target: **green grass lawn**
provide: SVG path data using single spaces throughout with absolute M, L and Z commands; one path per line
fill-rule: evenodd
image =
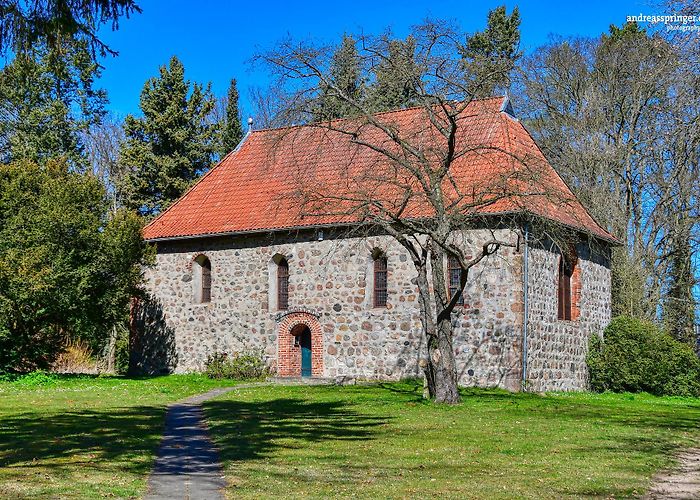
M 499 498 L 626 497 L 644 493 L 654 472 L 671 465 L 673 453 L 681 446 L 697 445 L 700 434 L 700 400 L 632 395 L 557 394 L 553 395 L 515 394 L 492 390 L 465 390 L 463 404 L 454 407 L 438 406 L 422 401 L 419 386 L 408 384 L 388 384 L 364 387 L 262 387 L 235 391 L 205 404 L 213 437 L 221 448 L 229 484 L 229 498 L 301 497 L 350 497 L 403 498 L 434 497 Z
M 0 382 L 0 498 L 72 498 L 139 497 L 144 493 L 146 481 L 164 426 L 164 413 L 167 403 L 222 385 L 232 385 L 231 381 L 215 382 L 200 376 L 169 376 L 143 379 L 132 379 L 116 377 L 62 377 L 43 386 L 33 386 L 18 382 Z
M 697 445 L 700 437 L 700 400 L 632 395 L 559 394 L 543 396 L 487 390 L 465 390 L 463 404 L 454 407 L 438 406 L 422 401 L 419 386 L 406 383 L 347 387 L 269 386 L 237 390 L 205 404 L 212 434 L 221 449 L 227 472 L 229 497 L 399 497 L 548 498 L 595 496 L 633 496 L 644 492 L 653 473 L 671 464 L 672 453 L 680 447 Z M 0 381 L 0 498 L 125 498 L 142 496 L 163 427 L 166 404 L 232 381 L 215 382 L 200 376 L 172 376 L 143 379 L 66 377 L 40 387 Z

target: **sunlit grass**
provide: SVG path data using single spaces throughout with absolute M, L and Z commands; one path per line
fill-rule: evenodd
M 383 498 L 435 497 L 452 498 L 537 498 L 634 496 L 645 492 L 653 473 L 670 464 L 675 449 L 695 443 L 700 434 L 700 400 L 636 395 L 553 394 L 549 395 L 515 394 L 491 390 L 466 390 L 463 403 L 453 407 L 430 404 L 421 399 L 422 386 L 407 384 L 386 384 L 366 387 L 265 387 L 235 391 L 205 404 L 213 437 L 220 447 L 226 465 L 229 498 L 309 497 L 324 498 L 344 496 Z
M 422 497 L 501 498 L 622 497 L 643 494 L 655 472 L 669 465 L 677 448 L 696 444 L 700 434 L 700 400 L 632 395 L 570 393 L 545 395 L 515 394 L 492 390 L 466 390 L 463 403 L 454 407 L 434 405 L 421 400 L 422 387 L 413 383 L 350 387 L 266 386 L 237 390 L 205 404 L 212 435 L 219 446 L 226 466 L 229 497 L 361 497 L 394 498 Z M 0 382 L 0 498 L 129 498 L 142 496 L 163 427 L 166 404 L 232 381 L 215 382 L 200 376 L 170 376 L 141 379 L 110 377 L 59 378 L 56 382 L 37 379 L 28 384 Z

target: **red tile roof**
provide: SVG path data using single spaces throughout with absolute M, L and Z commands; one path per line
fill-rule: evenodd
M 414 177 L 407 178 L 383 155 L 357 142 L 380 146 L 395 154 L 406 154 L 378 128 L 351 119 L 332 122 L 332 127 L 311 125 L 252 131 L 237 150 L 228 155 L 167 210 L 144 228 L 144 239 L 155 240 L 255 232 L 354 222 L 358 220 L 357 204 L 349 202 L 348 198 L 383 200 L 384 206 L 401 203 L 407 182 L 416 182 Z M 451 165 L 451 179 L 442 186 L 446 196 L 466 213 L 491 214 L 526 211 L 612 242 L 618 241 L 592 218 L 547 161 L 523 125 L 503 111 L 506 103 L 502 97 L 471 102 L 460 115 L 455 150 L 461 152 Z M 431 169 L 445 150 L 444 139 L 431 124 L 424 108 L 411 108 L 374 115 L 419 149 Z M 419 189 L 414 189 L 406 205 L 404 217 L 430 216 L 432 209 Z

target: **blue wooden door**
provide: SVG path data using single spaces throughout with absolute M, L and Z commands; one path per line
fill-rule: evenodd
M 301 351 L 301 377 L 310 377 L 312 374 L 312 360 L 311 337 L 311 331 L 306 327 L 301 335 L 300 343 Z

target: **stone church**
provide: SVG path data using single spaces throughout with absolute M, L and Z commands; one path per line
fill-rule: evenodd
M 352 219 L 331 215 L 308 216 L 300 210 L 295 196 L 297 172 L 302 170 L 331 184 L 342 176 L 343 165 L 372 167 L 378 154 L 359 145 L 351 134 L 333 133 L 320 127 L 306 126 L 250 131 L 236 150 L 228 155 L 178 200 L 144 229 L 144 238 L 157 247 L 156 263 L 145 271 L 151 318 L 137 323 L 132 361 L 147 371 L 199 372 L 210 354 L 258 350 L 276 375 L 392 380 L 422 375 L 418 363 L 426 351 L 419 315 L 416 272 L 406 250 L 391 237 L 380 232 L 354 233 Z M 610 319 L 610 249 L 618 240 L 597 224 L 546 160 L 523 125 L 514 117 L 507 97 L 472 101 L 461 114 L 460 140 L 489 145 L 488 152 L 465 154 L 455 163 L 454 184 L 466 188 L 514 167 L 512 157 L 535 159 L 545 170 L 540 182 L 562 198 L 534 196 L 521 203 L 491 203 L 484 218 L 521 211 L 570 230 L 575 237 L 570 251 L 560 252 L 559 246 L 528 238 L 528 227 L 481 227 L 461 231 L 458 240 L 467 253 L 491 235 L 513 242 L 471 269 L 467 285 L 452 316 L 456 334 L 454 345 L 461 385 L 497 386 L 512 390 L 578 390 L 587 387 L 586 353 L 590 335 L 600 335 Z M 421 107 L 382 113 L 380 118 L 402 132 L 429 123 Z M 450 292 L 458 286 L 460 268 L 448 258 L 444 264 Z M 168 337 L 167 347 L 154 347 L 156 335 Z

